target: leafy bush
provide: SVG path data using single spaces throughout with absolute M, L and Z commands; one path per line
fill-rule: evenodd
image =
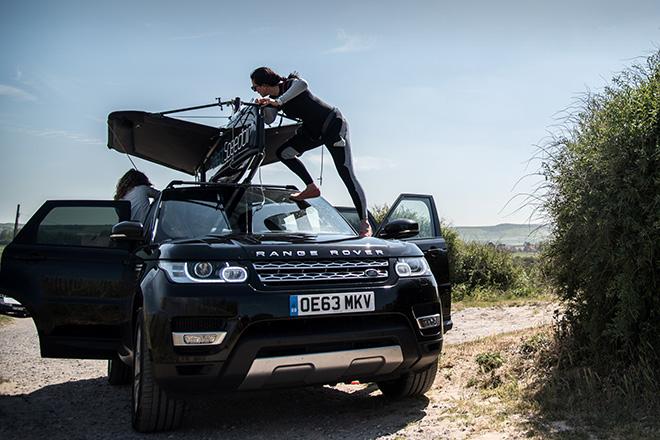
M 475 359 L 476 362 L 479 366 L 481 373 L 489 373 L 499 368 L 503 365 L 504 361 L 500 352 L 485 352 L 477 355 Z
M 442 219 L 440 225 L 441 233 L 447 244 L 449 265 L 449 276 L 453 286 L 453 299 L 460 300 L 468 296 L 476 299 L 493 300 L 504 295 L 519 297 L 525 297 L 538 292 L 541 278 L 541 273 L 537 258 L 527 257 L 520 259 L 514 259 L 511 253 L 498 249 L 494 246 L 472 242 L 467 243 L 460 239 L 458 232 Z M 420 235 L 430 235 L 430 225 L 428 220 L 418 215 L 416 211 L 400 206 L 393 214 L 392 218 L 402 217 L 416 220 L 420 226 Z M 377 221 L 381 222 L 390 208 L 387 204 L 372 206 L 371 211 Z
M 462 242 L 457 231 L 451 227 L 446 221 L 442 220 L 440 226 L 442 236 L 445 240 L 447 246 L 449 269 L 449 278 L 453 284 L 457 278 L 456 270 L 461 264 L 461 260 L 460 249 Z
M 590 93 L 583 98 L 579 111 L 568 118 L 569 127 L 546 147 L 547 159 L 541 167 L 546 180 L 544 208 L 554 223 L 554 237 L 545 252 L 550 275 L 557 292 L 567 305 L 562 335 L 583 352 L 583 359 L 600 370 L 615 371 L 617 365 L 631 366 L 651 363 L 656 374 L 660 363 L 660 50 L 640 66 L 636 66 L 618 75 L 602 93 Z
M 386 215 L 390 209 L 389 205 L 386 203 L 382 205 L 374 205 L 370 208 L 370 212 L 371 212 L 375 220 L 378 224 L 382 223 Z
M 491 245 L 473 242 L 457 242 L 457 249 L 458 257 L 456 262 L 454 283 L 463 284 L 469 289 L 480 287 L 490 287 L 502 290 L 507 290 L 513 287 L 519 279 L 520 271 L 514 264 L 510 253 L 497 249 Z
M 4 228 L 0 229 L 0 244 L 6 244 L 10 243 L 13 239 L 13 231 L 8 228 Z
M 409 219 L 417 222 L 419 229 L 419 237 L 432 237 L 434 235 L 428 215 L 425 215 L 425 211 L 419 212 L 411 209 L 411 204 L 404 202 L 397 206 L 390 217 L 390 221 L 401 218 L 405 219 Z M 413 204 L 416 203 L 422 204 L 423 203 L 414 201 Z

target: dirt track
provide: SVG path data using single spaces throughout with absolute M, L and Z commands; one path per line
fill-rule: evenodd
M 217 398 L 191 401 L 188 406 L 184 427 L 175 433 L 149 434 L 149 438 L 205 439 L 282 438 L 463 438 L 470 437 L 470 430 L 463 426 L 450 423 L 440 417 L 453 397 L 443 390 L 443 378 L 439 375 L 433 388 L 425 398 L 394 402 L 383 398 L 374 385 L 345 385 L 276 391 L 243 393 Z M 40 359 L 36 331 L 31 319 L 14 320 L 0 330 L 0 439 L 82 439 L 87 438 L 106 439 L 143 438 L 130 428 L 130 386 L 117 388 L 107 385 L 104 361 Z M 446 350 L 452 350 L 451 345 L 498 333 L 533 327 L 551 322 L 554 305 L 527 306 L 477 309 L 472 308 L 454 313 L 455 328 L 446 335 Z M 518 438 L 517 433 L 509 432 L 507 437 Z

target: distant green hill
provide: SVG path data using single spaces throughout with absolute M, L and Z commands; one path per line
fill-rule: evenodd
M 496 244 L 517 245 L 521 245 L 527 242 L 534 244 L 538 243 L 547 239 L 550 234 L 550 228 L 542 225 L 524 224 L 501 224 L 493 226 L 457 226 L 453 227 L 464 241 L 473 241 L 486 243 L 491 242 Z

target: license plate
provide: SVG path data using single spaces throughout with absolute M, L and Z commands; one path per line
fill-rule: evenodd
M 369 311 L 375 311 L 375 305 L 374 292 L 353 292 L 349 293 L 322 294 L 302 295 L 290 295 L 290 316 L 302 316 L 328 314 L 336 314 Z

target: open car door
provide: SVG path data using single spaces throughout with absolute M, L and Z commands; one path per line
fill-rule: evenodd
M 411 194 L 401 194 L 396 200 L 376 231 L 375 236 L 383 235 L 384 227 L 391 221 L 398 219 L 406 219 L 416 221 L 419 226 L 419 233 L 415 236 L 403 240 L 416 244 L 424 254 L 438 285 L 438 290 L 442 306 L 443 320 L 443 327 L 445 332 L 452 328 L 453 324 L 451 317 L 451 287 L 449 277 L 448 252 L 446 242 L 442 236 L 439 219 L 433 197 L 429 195 Z
M 4 249 L 0 271 L 3 290 L 26 307 L 33 318 L 39 335 L 42 357 L 109 359 L 116 354 L 120 343 L 120 328 L 130 317 L 131 300 L 136 286 L 136 267 L 131 258 L 132 254 L 127 243 L 117 243 L 109 238 L 114 225 L 130 218 L 130 201 L 47 201 L 32 217 L 11 243 Z

